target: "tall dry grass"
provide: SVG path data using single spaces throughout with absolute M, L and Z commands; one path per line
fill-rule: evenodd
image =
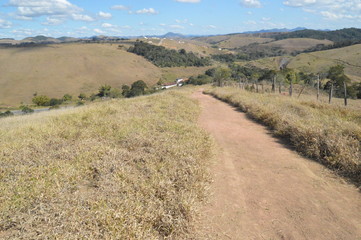
M 319 161 L 356 181 L 359 186 L 361 182 L 361 112 L 357 110 L 343 107 L 334 106 L 314 101 L 300 100 L 286 96 L 275 95 L 271 94 L 258 94 L 249 92 L 234 88 L 212 88 L 206 92 L 241 109 L 254 119 L 270 127 L 277 136 L 285 137 L 295 149 L 304 155 Z
M 62 110 L 21 117 L 12 117 L 0 120 L 0 239 L 176 239 L 190 238 L 191 222 L 195 215 L 198 206 L 204 199 L 209 178 L 206 169 L 212 146 L 208 135 L 197 127 L 196 122 L 199 110 L 198 105 L 183 94 L 169 92 L 151 96 L 106 102 L 69 110 Z

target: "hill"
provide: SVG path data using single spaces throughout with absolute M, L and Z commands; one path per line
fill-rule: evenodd
M 309 30 L 310 29 L 286 33 L 278 34 L 280 33 L 276 33 L 272 36 L 277 40 L 292 38 L 310 38 L 319 39 L 321 40 L 326 39 L 335 42 L 349 41 L 356 40 L 360 40 L 361 38 L 361 29 L 353 28 L 344 28 L 346 29 L 342 29 L 333 31 L 329 31 Z
M 309 49 L 318 45 L 331 45 L 333 42 L 329 40 L 321 40 L 309 38 L 288 38 L 290 39 L 285 39 L 276 41 L 268 42 L 270 43 L 261 44 L 261 46 L 265 46 L 278 47 L 284 50 L 288 53 L 291 53 L 297 51 L 303 51 L 307 49 Z
M 216 45 L 221 48 L 235 48 L 245 46 L 254 43 L 263 43 L 268 42 L 274 40 L 271 38 L 263 38 L 249 34 L 230 34 L 226 35 L 222 35 L 203 37 L 197 37 L 192 39 L 192 40 L 209 44 Z
M 341 64 L 345 65 L 345 73 L 354 81 L 361 81 L 361 66 L 360 62 L 361 50 L 361 44 L 351 46 L 328 50 L 309 53 L 303 53 L 298 55 L 294 57 L 288 56 L 291 61 L 287 67 L 301 70 L 305 72 L 311 72 L 316 73 L 321 71 L 327 71 L 329 67 L 337 64 Z M 246 64 L 256 66 L 261 68 L 278 69 L 280 61 L 286 57 L 272 57 L 246 62 L 239 63 L 243 65 Z
M 160 69 L 140 56 L 118 49 L 118 45 L 104 44 L 58 44 L 54 45 L 42 45 L 37 47 L 7 48 L 0 49 L 0 105 L 7 105 L 18 106 L 20 102 L 31 103 L 31 99 L 34 93 L 43 94 L 53 97 L 60 97 L 67 93 L 77 96 L 80 92 L 89 93 L 96 92 L 99 87 L 103 84 L 109 84 L 114 87 L 120 87 L 124 84 L 130 84 L 135 81 L 139 80 L 143 80 L 149 85 L 153 85 L 163 78 L 168 79 L 169 75 L 174 76 L 172 68 Z M 186 69 L 181 77 L 188 77 L 196 73 L 200 73 L 204 72 L 204 68 L 191 67 Z M 175 73 L 179 73 L 179 69 L 175 67 Z

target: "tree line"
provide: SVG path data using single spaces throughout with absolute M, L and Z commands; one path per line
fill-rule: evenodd
M 151 62 L 155 65 L 159 67 L 170 67 L 191 66 L 195 66 L 199 67 L 204 66 L 209 66 L 211 63 L 209 58 L 197 57 L 194 53 L 190 52 L 186 52 L 186 50 L 182 49 L 178 51 L 174 50 L 167 49 L 162 46 L 156 46 L 142 41 L 138 41 L 134 43 L 134 47 L 130 47 L 127 51 L 139 55 L 145 58 Z
M 133 82 L 130 86 L 125 84 L 118 88 L 105 84 L 100 86 L 97 93 L 87 95 L 84 93 L 80 93 L 75 99 L 71 94 L 66 94 L 60 98 L 51 98 L 45 95 L 39 95 L 36 93 L 33 94 L 32 102 L 35 106 L 42 107 L 50 107 L 50 109 L 56 109 L 60 107 L 60 105 L 67 103 L 76 102 L 76 106 L 84 105 L 84 101 L 94 101 L 98 99 L 126 98 L 128 98 L 155 93 L 157 91 L 156 88 L 152 88 L 148 87 L 146 83 L 142 79 L 137 81 Z M 25 114 L 33 113 L 35 111 L 30 106 L 22 105 L 18 108 Z M 0 117 L 7 117 L 15 115 L 9 110 L 5 112 L 0 112 Z
M 327 71 L 318 73 L 309 73 L 295 70 L 286 67 L 277 71 L 275 70 L 264 69 L 253 66 L 242 66 L 233 63 L 225 67 L 211 68 L 204 73 L 190 78 L 189 82 L 190 84 L 199 85 L 211 83 L 217 86 L 233 85 L 238 85 L 240 88 L 256 92 L 264 92 L 264 84 L 272 85 L 271 92 L 277 92 L 282 93 L 283 90 L 287 89 L 291 97 L 294 93 L 294 85 L 297 84 L 302 86 L 299 97 L 307 86 L 317 89 L 317 100 L 320 95 L 320 91 L 326 91 L 329 95 L 329 102 L 331 103 L 333 97 L 345 98 L 345 105 L 347 105 L 347 98 L 357 99 L 361 99 L 361 83 L 352 83 L 351 81 L 344 72 L 344 66 L 340 65 L 336 65 L 329 68 Z

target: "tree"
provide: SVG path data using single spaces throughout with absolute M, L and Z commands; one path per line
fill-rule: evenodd
M 50 98 L 49 105 L 50 106 L 55 106 L 59 105 L 63 103 L 63 100 L 61 99 L 52 98 L 51 100 Z
M 112 98 L 119 98 L 123 96 L 122 93 L 121 89 L 117 88 L 111 88 L 110 92 L 109 93 L 109 97 Z
M 127 85 L 123 85 L 122 88 L 122 95 L 125 97 L 127 97 L 130 91 L 130 87 Z
M 129 97 L 133 97 L 137 96 L 144 95 L 145 91 L 147 88 L 147 87 L 146 83 L 142 80 L 137 80 L 139 81 L 134 82 L 131 86 L 130 90 L 127 96 Z
M 65 94 L 63 97 L 63 101 L 65 102 L 70 101 L 72 100 L 72 96 L 69 94 Z
M 21 111 L 25 114 L 33 113 L 35 111 L 27 106 L 21 106 Z
M 223 87 L 225 82 L 226 81 L 230 78 L 231 74 L 230 69 L 226 68 L 224 68 L 220 67 L 216 69 L 214 79 L 215 84 L 220 87 Z
M 344 74 L 344 66 L 342 65 L 337 65 L 330 67 L 327 77 L 327 78 L 331 80 L 328 83 L 329 87 L 330 85 L 329 98 L 329 103 L 331 103 L 333 94 L 334 88 L 341 89 L 343 88 L 344 92 L 344 97 L 345 105 L 347 105 L 347 82 L 348 84 L 351 80 Z
M 99 89 L 99 91 L 98 96 L 101 97 L 108 97 L 110 93 L 111 87 L 110 85 L 104 84 L 106 85 L 102 85 Z
M 86 95 L 84 93 L 80 93 L 78 97 L 81 101 L 82 100 L 86 99 Z
M 3 117 L 13 116 L 15 114 L 8 110 L 2 113 L 0 111 L 0 118 Z
M 293 84 L 296 80 L 296 75 L 294 71 L 289 69 L 288 68 L 286 75 L 287 82 L 290 84 L 289 90 L 289 94 L 292 98 L 293 92 Z
M 32 98 L 32 102 L 38 106 L 48 106 L 50 101 L 50 98 L 44 95 L 38 95 Z

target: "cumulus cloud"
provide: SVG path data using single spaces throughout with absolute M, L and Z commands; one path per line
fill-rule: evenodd
M 129 10 L 129 8 L 123 5 L 115 5 L 110 8 L 113 10 Z
M 83 14 L 83 9 L 73 4 L 66 0 L 10 0 L 7 6 L 17 7 L 16 17 L 17 19 L 26 20 L 30 20 L 36 17 L 40 17 L 44 16 L 51 17 L 53 22 L 55 18 L 60 19 L 70 18 L 74 20 L 83 21 L 94 21 L 94 19 L 90 16 Z
M 260 1 L 258 0 L 241 0 L 241 5 L 248 8 L 258 8 L 262 7 L 262 5 Z
M 100 29 L 96 29 L 98 28 L 92 30 L 94 31 L 94 32 L 98 34 L 105 34 L 105 31 L 104 31 Z
M 110 28 L 115 27 L 115 25 L 108 23 L 103 23 L 101 26 L 104 28 Z
M 11 22 L 1 19 L 0 20 L 0 29 L 2 29 L 11 28 L 12 24 Z
M 108 19 L 112 18 L 112 14 L 110 13 L 108 13 L 100 11 L 98 14 L 99 17 L 101 18 Z
M 324 18 L 333 20 L 342 19 L 361 19 L 361 4 L 360 0 L 288 0 L 283 2 L 283 4 L 290 7 L 301 8 L 305 11 L 308 12 L 322 15 Z
M 146 8 L 139 10 L 135 11 L 136 14 L 144 14 L 155 15 L 159 13 L 153 8 Z
M 186 3 L 198 3 L 202 1 L 200 0 L 176 0 L 177 2 Z

